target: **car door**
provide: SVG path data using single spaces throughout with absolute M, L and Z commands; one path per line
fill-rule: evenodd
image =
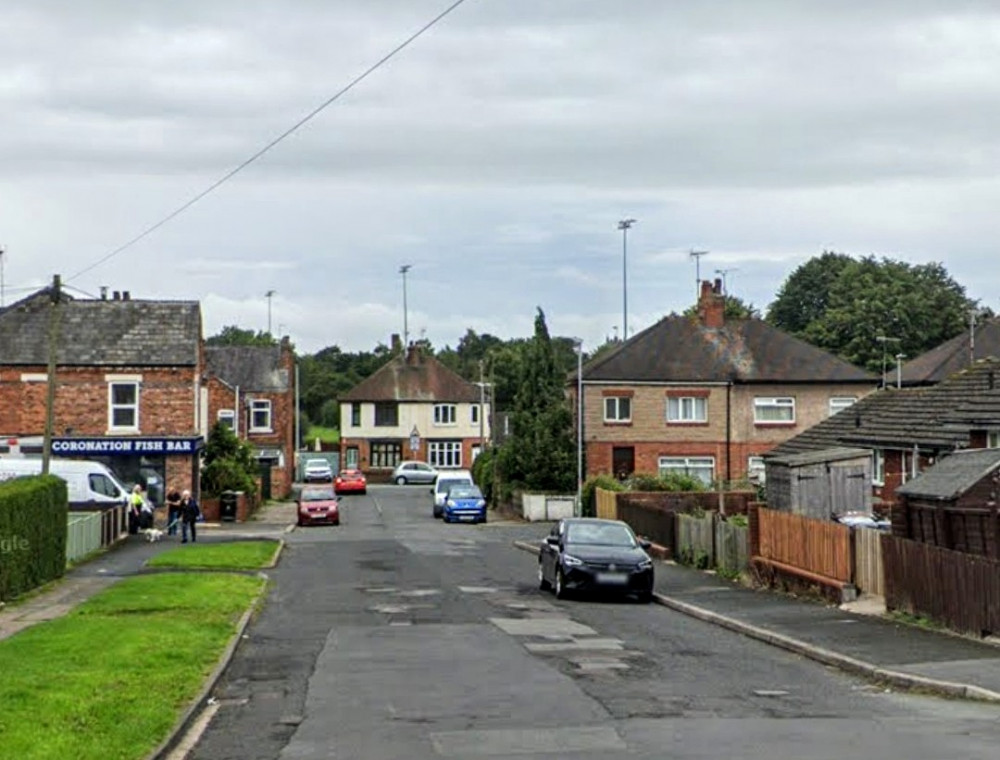
M 429 483 L 433 482 L 432 470 L 428 465 L 422 464 L 416 464 L 414 467 L 414 477 L 418 483 Z

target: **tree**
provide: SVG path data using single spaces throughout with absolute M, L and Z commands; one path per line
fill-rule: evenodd
M 807 327 L 824 315 L 828 307 L 831 288 L 845 268 L 855 261 L 846 254 L 825 251 L 819 256 L 811 259 L 798 267 L 785 281 L 767 310 L 766 319 L 769 323 L 796 336 L 802 337 Z
M 549 334 L 543 311 L 539 307 L 535 321 L 534 338 L 527 344 L 524 360 L 520 365 L 519 386 L 514 401 L 512 435 L 499 452 L 498 467 L 502 481 L 508 486 L 544 491 L 569 491 L 575 488 L 575 451 L 572 433 L 572 415 L 564 392 L 566 373 L 557 360 L 555 348 Z
M 227 325 L 219 333 L 206 339 L 206 345 L 215 346 L 275 346 L 279 343 L 269 332 L 263 331 L 256 332 L 233 325 Z
M 201 477 L 202 490 L 207 494 L 217 495 L 226 490 L 243 491 L 249 495 L 256 494 L 256 482 L 255 478 L 258 468 L 253 456 L 253 449 L 249 443 L 240 440 L 229 426 L 218 421 L 211 430 L 203 454 L 203 465 Z

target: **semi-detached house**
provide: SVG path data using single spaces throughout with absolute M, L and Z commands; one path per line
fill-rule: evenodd
M 583 431 L 587 477 L 603 473 L 614 475 L 684 473 L 694 475 L 707 483 L 756 477 L 763 472 L 763 454 L 789 438 L 855 403 L 877 388 L 877 378 L 823 350 L 802 341 L 758 319 L 727 319 L 720 281 L 702 283 L 696 316 L 668 316 L 582 369 Z M 568 386 L 575 399 L 576 377 Z

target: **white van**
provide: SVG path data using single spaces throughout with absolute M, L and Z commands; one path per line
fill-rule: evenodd
M 68 499 L 71 506 L 88 506 L 98 509 L 120 505 L 127 501 L 128 491 L 108 468 L 98 462 L 52 458 L 50 462 L 50 474 L 60 477 L 67 483 Z M 37 475 L 41 473 L 42 463 L 40 458 L 24 457 L 0 457 L 0 481 L 22 476 Z
M 470 471 L 458 469 L 456 470 L 439 470 L 434 486 L 431 490 L 433 497 L 433 517 L 438 518 L 443 516 L 444 505 L 448 489 L 453 485 L 458 484 L 473 484 L 473 479 Z

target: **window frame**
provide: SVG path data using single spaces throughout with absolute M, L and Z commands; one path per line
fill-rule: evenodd
M 716 463 L 714 456 L 661 455 L 657 461 L 657 472 L 661 477 L 671 471 L 680 471 L 684 474 L 700 479 L 705 484 L 710 486 L 716 479 L 715 469 Z M 696 472 L 690 470 L 704 470 L 704 463 L 710 463 L 710 477 L 708 481 Z M 668 466 L 666 462 L 684 462 L 683 468 Z M 701 463 L 700 467 L 692 463 Z
M 232 430 L 236 431 L 236 414 L 234 409 L 228 408 L 217 410 L 217 422 L 225 424 Z
M 691 395 L 689 396 L 668 396 L 666 404 L 666 421 L 671 424 L 708 424 L 708 397 Z M 685 406 L 690 406 L 691 415 L 686 416 L 683 412 Z M 672 408 L 675 404 L 677 408 L 675 416 L 671 416 Z M 696 416 L 700 405 L 702 417 Z
M 136 380 L 108 380 L 108 430 L 113 431 L 125 431 L 138 432 L 139 426 L 140 382 Z M 135 399 L 129 403 L 115 402 L 115 389 L 119 387 L 129 387 L 133 389 Z M 116 412 L 127 412 L 132 411 L 133 419 L 132 424 L 116 424 Z
M 403 445 L 401 441 L 383 440 L 375 440 L 369 442 L 369 467 L 384 469 L 393 469 L 402 461 L 402 455 Z
M 268 433 L 273 432 L 273 414 L 272 403 L 270 399 L 250 399 L 249 404 L 249 433 Z M 264 415 L 266 424 L 258 424 L 258 415 Z
M 986 435 L 986 448 L 991 449 L 995 449 L 1000 448 L 1000 431 L 988 431 Z
M 479 412 L 480 408 L 479 404 L 471 404 L 470 407 L 470 424 L 474 425 L 479 424 Z
M 382 402 L 375 402 L 374 409 L 374 427 L 399 427 L 399 402 L 389 401 Z
M 603 422 L 610 424 L 620 424 L 631 423 L 632 419 L 632 396 L 622 394 L 620 395 L 608 395 L 603 397 Z M 623 416 L 622 411 L 623 402 L 628 407 L 627 411 L 627 415 Z M 613 404 L 614 408 L 614 415 L 609 417 L 610 406 Z
M 758 482 L 763 483 L 766 476 L 765 458 L 761 455 L 748 455 L 747 460 L 747 479 L 751 482 Z M 759 466 L 754 465 L 759 462 Z
M 829 398 L 828 405 L 828 414 L 831 416 L 854 405 L 858 400 L 856 396 L 833 396 Z
M 437 469 L 450 469 L 461 468 L 463 456 L 461 440 L 435 440 L 427 442 L 427 461 L 430 466 Z
M 362 412 L 361 403 L 357 402 L 351 402 L 350 421 L 351 427 L 361 427 L 361 422 Z
M 754 397 L 754 424 L 758 425 L 791 426 L 796 424 L 796 405 L 794 396 L 774 396 L 762 397 Z M 789 409 L 791 414 L 790 419 L 762 419 L 758 413 L 763 409 Z
M 872 449 L 872 484 L 878 486 L 885 486 L 885 453 L 883 449 Z
M 433 424 L 436 426 L 453 426 L 457 425 L 457 404 L 453 403 L 435 403 L 433 409 Z

